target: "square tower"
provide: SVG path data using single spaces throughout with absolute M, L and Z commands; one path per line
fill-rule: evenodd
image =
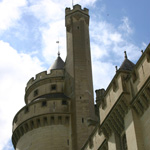
M 95 119 L 94 112 L 93 87 L 92 75 L 91 58 L 90 50 L 89 29 L 89 12 L 87 8 L 81 9 L 81 5 L 74 5 L 72 11 L 70 8 L 66 8 L 66 15 L 65 19 L 66 23 L 67 45 L 67 55 L 65 68 L 68 73 L 72 76 L 74 84 L 72 98 L 72 115 L 73 142 L 73 147 L 75 147 L 75 150 L 79 150 L 82 146 L 90 134 L 92 129 L 88 127 L 87 120 L 90 119 Z

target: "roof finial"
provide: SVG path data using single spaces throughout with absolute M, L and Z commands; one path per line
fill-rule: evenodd
M 144 52 L 142 49 L 141 51 L 142 55 Z
M 126 51 L 124 51 L 125 57 L 125 59 L 127 59 L 127 55 Z
M 118 71 L 118 67 L 116 66 L 115 65 L 116 71 L 117 72 Z
M 60 57 L 60 52 L 58 50 L 58 57 Z
M 58 57 L 60 57 L 59 46 L 59 38 L 58 41 L 55 42 L 58 44 Z

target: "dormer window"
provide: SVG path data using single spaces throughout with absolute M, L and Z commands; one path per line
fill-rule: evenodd
M 56 90 L 56 84 L 52 84 L 51 87 L 52 92 L 54 90 Z

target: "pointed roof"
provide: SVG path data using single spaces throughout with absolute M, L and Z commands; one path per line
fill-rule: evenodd
M 123 70 L 132 71 L 135 65 L 134 63 L 130 61 L 127 57 L 126 51 L 124 52 L 125 54 L 125 58 L 122 64 L 119 69 L 119 70 Z
M 59 53 L 58 56 L 54 63 L 53 64 L 48 70 L 49 73 L 51 71 L 49 70 L 58 69 L 63 69 L 65 64 L 63 60 L 61 58 Z
M 125 59 L 119 69 L 121 70 L 125 70 L 132 71 L 133 67 L 134 69 L 135 64 L 130 61 L 129 59 Z

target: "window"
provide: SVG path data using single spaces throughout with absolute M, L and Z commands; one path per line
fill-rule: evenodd
M 51 120 L 51 124 L 54 124 L 54 117 L 52 115 Z
M 47 106 L 47 102 L 45 101 L 42 102 L 42 107 L 43 107 Z
M 34 92 L 34 97 L 38 95 L 38 90 L 37 88 Z
M 84 118 L 82 118 L 82 123 L 84 123 Z
M 29 112 L 29 108 L 27 107 L 26 106 L 24 112 L 27 113 Z
M 56 90 L 56 84 L 52 84 L 51 86 L 51 90 Z
M 67 105 L 67 101 L 66 100 L 62 100 L 62 105 Z

